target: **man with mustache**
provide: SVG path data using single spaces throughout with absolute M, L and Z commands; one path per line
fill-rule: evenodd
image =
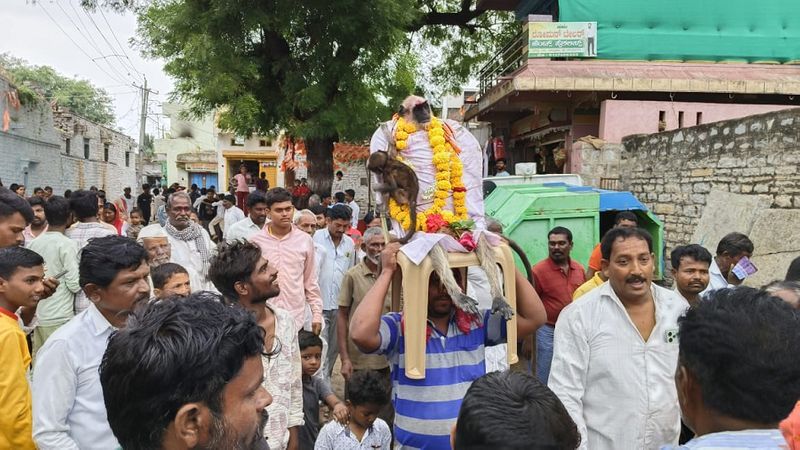
M 261 357 L 264 374 L 263 385 L 273 397 L 273 402 L 267 409 L 270 419 L 263 431 L 273 449 L 286 449 L 297 450 L 299 443 L 299 429 L 303 424 L 303 395 L 301 362 L 297 330 L 294 317 L 287 311 L 273 306 L 267 301 L 279 295 L 278 274 L 274 264 L 263 256 L 260 248 L 252 242 L 236 241 L 220 246 L 210 265 L 209 278 L 229 302 L 252 313 L 258 325 L 265 331 L 264 344 L 265 353 Z
M 32 387 L 33 399 L 33 436 L 39 450 L 116 449 L 119 445 L 108 424 L 98 369 L 109 338 L 117 330 L 124 327 L 129 314 L 139 302 L 146 301 L 150 296 L 149 270 L 146 251 L 131 238 L 113 235 L 90 240 L 80 254 L 79 283 L 91 303 L 88 308 L 70 320 L 51 335 L 36 355 Z
M 581 448 L 594 450 L 615 449 L 656 449 L 663 445 L 677 444 L 680 428 L 680 413 L 673 379 L 678 357 L 678 319 L 688 307 L 687 302 L 677 293 L 653 284 L 654 261 L 652 237 L 644 229 L 619 227 L 608 231 L 601 243 L 601 267 L 608 281 L 563 309 L 555 326 L 554 353 L 548 385 L 564 404 L 582 435 Z
M 672 276 L 675 281 L 675 290 L 691 305 L 696 305 L 701 299 L 700 293 L 706 289 L 709 283 L 709 270 L 712 259 L 710 252 L 703 247 L 697 244 L 690 244 L 676 247 L 671 253 Z
M 227 307 L 218 295 L 206 292 L 199 292 L 186 297 L 151 303 L 131 316 L 126 328 L 115 333 L 110 340 L 100 368 L 100 377 L 109 423 L 122 448 L 175 450 L 194 448 L 229 450 L 236 449 L 261 450 L 269 448 L 261 432 L 269 419 L 265 408 L 273 401 L 270 393 L 262 386 L 263 372 L 261 357 L 264 347 L 264 332 L 245 309 Z
M 547 313 L 547 323 L 537 330 L 536 339 L 537 350 L 536 357 L 537 366 L 536 373 L 541 382 L 547 384 L 553 353 L 553 338 L 554 328 L 560 312 L 567 305 L 571 303 L 574 291 L 585 282 L 585 274 L 583 266 L 570 258 L 570 253 L 573 247 L 573 237 L 571 231 L 564 227 L 559 226 L 552 229 L 548 234 L 548 257 L 536 264 L 532 269 L 535 290 L 541 299 Z
M 178 264 L 185 268 L 190 274 L 191 285 L 194 290 L 206 290 L 215 291 L 213 284 L 207 278 L 210 259 L 216 248 L 207 231 L 200 225 L 191 220 L 192 204 L 189 194 L 181 191 L 171 194 L 168 198 L 166 205 L 168 220 L 164 227 L 171 247 L 171 257 L 170 261 Z
M 151 269 L 166 263 L 170 262 L 171 256 L 171 248 L 168 236 L 163 227 L 156 223 L 148 225 L 142 228 L 137 237 L 137 242 L 144 247 L 148 255 L 148 262 Z

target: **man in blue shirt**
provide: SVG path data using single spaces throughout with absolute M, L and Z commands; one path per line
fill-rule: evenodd
M 800 359 L 796 356 L 800 345 L 800 317 L 791 306 L 763 291 L 745 287 L 712 291 L 707 298 L 692 306 L 679 321 L 679 359 L 675 380 L 683 419 L 697 436 L 678 449 L 786 449 L 786 443 L 779 429 L 779 422 L 788 416 L 800 395 Z
M 405 344 L 403 314 L 399 313 L 382 314 L 384 300 L 396 267 L 396 254 L 400 247 L 400 243 L 391 243 L 382 252 L 382 270 L 373 287 L 366 295 L 354 313 L 351 323 L 351 336 L 355 344 L 365 353 L 381 353 L 391 361 L 393 391 L 392 396 L 396 412 L 395 421 L 395 440 L 405 448 L 436 449 L 450 449 L 450 431 L 456 420 L 463 397 L 472 382 L 485 373 L 485 347 L 506 342 L 506 321 L 499 315 L 494 315 L 488 310 L 481 310 L 477 316 L 470 316 L 454 307 L 453 302 L 435 274 L 429 279 L 428 302 L 428 339 L 426 345 L 426 371 L 424 379 L 415 380 L 405 377 Z M 529 335 L 545 322 L 546 316 L 542 303 L 533 288 L 519 272 L 515 271 L 517 302 L 517 332 L 520 339 Z M 457 280 L 460 272 L 455 271 Z

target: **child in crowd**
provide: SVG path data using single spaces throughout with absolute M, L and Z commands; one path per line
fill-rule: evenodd
M 127 236 L 128 237 L 136 240 L 140 231 L 143 227 L 144 218 L 142 213 L 139 208 L 132 208 L 129 219 L 129 225 L 126 232 Z
M 309 331 L 301 330 L 298 337 L 302 366 L 304 424 L 300 429 L 299 435 L 300 441 L 299 449 L 312 449 L 319 433 L 319 402 L 323 401 L 332 409 L 334 420 L 346 425 L 348 418 L 348 408 L 334 394 L 329 383 L 321 377 L 314 377 L 314 374 L 320 369 L 323 344 L 320 337 Z
M 492 372 L 475 380 L 465 394 L 453 432 L 451 445 L 454 450 L 481 450 L 494 449 L 523 450 L 536 449 L 573 450 L 579 447 L 581 438 L 576 425 L 557 396 L 538 379 L 526 373 L 508 370 L 503 372 Z
M 360 448 L 390 450 L 392 441 L 391 430 L 386 422 L 377 417 L 382 408 L 390 401 L 390 395 L 383 377 L 377 371 L 360 371 L 353 374 L 347 388 L 347 407 L 350 419 L 346 425 L 333 421 L 325 425 L 320 432 L 314 450 L 329 450 L 355 448 Z
M 153 294 L 156 299 L 162 299 L 174 296 L 188 296 L 191 292 L 190 279 L 187 270 L 179 264 L 171 263 L 166 263 L 151 269 L 151 278 L 153 286 Z
M 21 308 L 35 308 L 44 291 L 44 259 L 32 250 L 20 247 L 9 247 L 0 250 L 0 369 L 0 437 L 0 447 L 27 450 L 36 448 L 32 436 L 32 401 L 28 378 L 28 373 L 31 363 L 31 357 L 25 335 L 21 329 L 15 312 Z

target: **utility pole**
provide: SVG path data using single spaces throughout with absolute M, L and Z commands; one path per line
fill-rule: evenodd
M 141 93 L 141 110 L 140 121 L 139 142 L 138 165 L 137 170 L 139 178 L 138 182 L 141 182 L 141 172 L 143 164 L 143 157 L 145 149 L 146 127 L 149 94 L 152 92 L 157 95 L 158 93 L 148 88 L 146 76 L 145 75 L 143 86 L 135 86 L 139 88 Z

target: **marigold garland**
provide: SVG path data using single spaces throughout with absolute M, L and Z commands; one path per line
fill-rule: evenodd
M 463 166 L 457 152 L 445 137 L 444 123 L 440 119 L 433 117 L 427 127 L 428 139 L 433 152 L 432 161 L 436 169 L 434 187 L 433 204 L 426 210 L 417 214 L 417 230 L 431 232 L 438 231 L 440 222 L 444 220 L 448 224 L 468 219 L 466 204 L 466 189 L 462 180 Z M 405 120 L 398 116 L 395 128 L 395 146 L 399 152 L 407 149 L 409 136 L 418 131 L 416 125 Z M 389 214 L 407 231 L 411 225 L 410 209 L 408 205 L 400 205 L 393 199 L 389 199 Z M 453 193 L 452 211 L 445 210 L 446 199 Z

